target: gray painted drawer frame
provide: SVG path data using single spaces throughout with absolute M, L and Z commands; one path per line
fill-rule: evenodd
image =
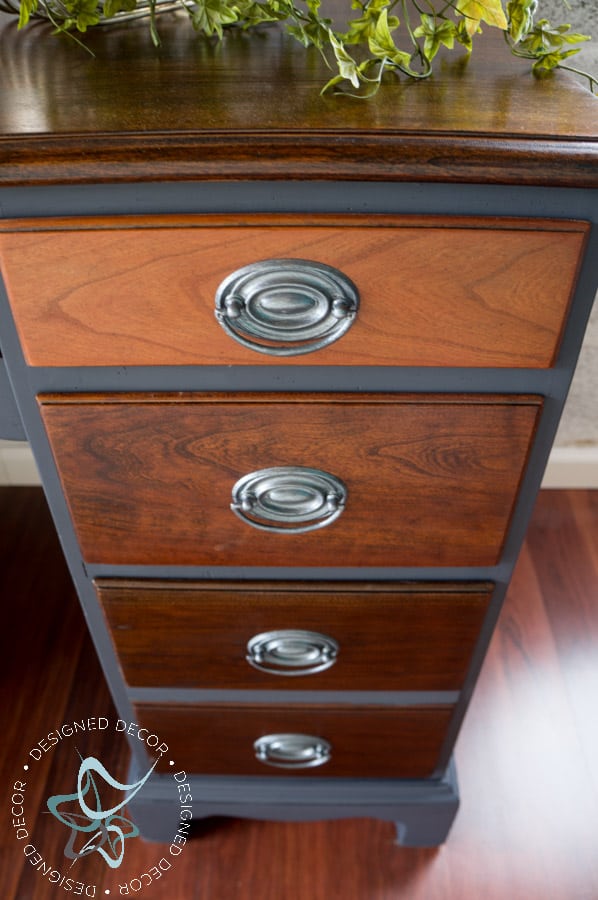
M 584 219 L 594 223 L 557 364 L 550 370 L 453 369 L 310 367 L 214 367 L 48 369 L 25 366 L 4 289 L 0 284 L 0 344 L 4 358 L 0 362 L 0 422 L 7 437 L 29 437 L 68 564 L 120 717 L 134 722 L 132 702 L 169 700 L 183 703 L 256 700 L 255 692 L 125 689 L 92 583 L 93 577 L 108 577 L 345 580 L 481 580 L 494 582 L 496 589 L 461 693 L 367 692 L 259 691 L 260 703 L 374 702 L 395 705 L 458 701 L 437 772 L 431 780 L 406 782 L 364 778 L 356 780 L 318 778 L 316 783 L 294 778 L 195 777 L 192 781 L 195 815 L 225 814 L 269 818 L 305 819 L 365 815 L 397 820 L 400 841 L 409 844 L 436 844 L 445 838 L 459 803 L 451 753 L 491 637 L 525 532 L 570 384 L 598 280 L 598 192 L 577 189 L 430 184 L 159 183 L 117 186 L 105 185 L 10 188 L 0 190 L 0 217 L 227 212 L 310 212 L 487 215 Z M 137 391 L 145 390 L 350 391 L 539 393 L 545 401 L 538 431 L 500 562 L 496 566 L 480 568 L 285 568 L 122 566 L 86 566 L 82 561 L 35 399 L 38 392 Z M 174 833 L 164 776 L 149 782 L 135 812 L 146 836 L 163 839 Z M 139 741 L 132 741 L 133 770 L 148 768 Z

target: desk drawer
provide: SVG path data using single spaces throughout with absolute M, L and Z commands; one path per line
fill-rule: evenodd
M 0 264 L 27 361 L 34 366 L 68 366 L 282 364 L 495 367 L 548 367 L 554 361 L 588 228 L 585 223 L 530 219 L 371 216 L 302 217 L 172 217 L 10 221 L 0 227 Z M 305 260 L 332 267 L 351 281 L 359 294 L 359 309 L 348 330 L 329 312 L 318 282 L 303 291 L 304 274 L 285 271 L 267 289 L 244 287 L 246 324 L 268 327 L 267 334 L 287 334 L 282 344 L 294 354 L 287 357 L 246 348 L 222 329 L 214 317 L 217 288 L 236 270 L 268 259 Z M 315 322 L 343 336 L 321 349 L 307 353 L 294 328 L 309 322 L 310 335 Z
M 176 766 L 190 774 L 292 775 L 359 777 L 428 777 L 435 771 L 453 710 L 452 706 L 408 707 L 333 707 L 288 705 L 284 707 L 264 705 L 238 707 L 226 705 L 194 706 L 147 704 L 135 705 L 135 722 L 168 745 L 168 752 L 160 761 L 156 770 L 172 772 L 168 760 L 175 759 Z M 327 760 L 305 765 L 274 765 L 256 758 L 256 742 L 263 738 L 289 735 L 313 739 L 304 742 L 306 752 L 293 754 L 309 763 L 309 745 L 326 748 Z
M 462 685 L 492 591 L 492 584 L 308 583 L 163 582 L 157 581 L 102 579 L 95 583 L 126 681 L 132 687 L 155 687 L 245 689 L 256 688 L 281 689 L 376 690 L 458 690 Z
M 541 406 L 540 398 L 516 396 L 448 395 L 310 395 L 140 394 L 136 395 L 57 395 L 41 397 L 41 409 L 84 558 L 91 563 L 156 565 L 327 566 L 492 565 L 498 559 Z M 283 510 L 293 522 L 307 520 L 305 533 L 289 533 L 275 518 Z M 244 512 L 248 495 L 265 515 L 256 519 Z M 315 522 L 311 510 L 327 511 L 329 503 L 335 514 Z M 248 476 L 259 480 L 244 493 Z

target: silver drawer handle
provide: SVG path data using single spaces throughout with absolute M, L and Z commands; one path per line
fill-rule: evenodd
M 336 661 L 340 647 L 334 639 L 317 632 L 294 629 L 288 629 L 261 633 L 251 638 L 247 645 L 247 661 L 255 668 L 266 673 L 284 676 L 298 676 L 314 674 L 330 668 Z
M 280 768 L 293 769 L 311 768 L 327 763 L 331 757 L 331 746 L 329 742 L 319 737 L 300 734 L 271 734 L 262 737 L 255 741 L 254 750 L 257 759 L 267 765 Z
M 241 520 L 258 529 L 279 533 L 302 533 L 315 530 L 330 524 L 339 517 L 345 507 L 347 491 L 342 481 L 335 476 L 321 470 L 304 467 L 273 467 L 252 472 L 238 480 L 233 487 L 231 509 Z
M 250 349 L 273 356 L 290 356 L 312 352 L 333 343 L 345 333 L 354 321 L 359 305 L 359 295 L 354 283 L 340 271 L 322 263 L 300 259 L 269 259 L 251 264 L 235 271 L 222 282 L 217 290 L 215 315 L 224 330 L 239 343 Z

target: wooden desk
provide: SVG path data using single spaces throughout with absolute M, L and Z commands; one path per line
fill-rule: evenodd
M 368 815 L 397 821 L 400 841 L 415 846 L 444 841 L 457 810 L 458 794 L 451 755 L 521 544 L 573 371 L 598 278 L 596 104 L 588 92 L 563 76 L 537 81 L 488 33 L 469 63 L 444 57 L 429 82 L 385 86 L 370 103 L 318 94 L 328 75 L 320 60 L 272 27 L 254 35 L 233 33 L 217 48 L 195 38 L 185 21 L 164 21 L 162 50 L 155 52 L 143 24 L 88 36 L 95 58 L 35 26 L 21 35 L 5 16 L 0 27 L 0 260 L 3 278 L 0 337 L 7 377 L 38 464 L 60 537 L 119 715 L 157 735 L 192 780 L 195 813 L 291 819 Z M 168 841 L 177 821 L 164 773 L 148 782 L 132 807 L 145 835 Z M 132 737 L 133 773 L 149 767 L 146 745 Z

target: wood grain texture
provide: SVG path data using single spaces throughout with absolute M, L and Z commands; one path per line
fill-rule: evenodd
M 429 777 L 435 769 L 452 712 L 451 706 L 402 707 L 398 708 L 367 706 L 329 707 L 314 705 L 307 707 L 296 704 L 287 707 L 250 705 L 239 707 L 215 704 L 208 706 L 140 703 L 135 705 L 136 720 L 168 745 L 168 757 L 176 758 L 176 765 L 189 773 L 267 775 L 309 777 L 363 777 L 366 772 L 369 777 Z M 299 733 L 323 738 L 332 745 L 331 759 L 326 763 L 314 768 L 288 771 L 268 766 L 256 759 L 253 747 L 254 741 L 266 734 Z M 156 771 L 170 771 L 167 757 L 161 757 Z
M 219 47 L 196 36 L 184 15 L 165 18 L 161 24 L 162 47 L 158 53 L 151 45 L 146 22 L 85 35 L 93 57 L 68 40 L 49 40 L 49 27 L 37 25 L 18 34 L 15 20 L 0 13 L 0 79 L 4 97 L 0 112 L 0 184 L 25 184 L 207 179 L 356 179 L 547 184 L 597 186 L 597 112 L 593 98 L 583 86 L 564 75 L 534 80 L 527 62 L 510 57 L 501 34 L 486 28 L 469 62 L 464 53 L 447 54 L 442 47 L 431 78 L 417 85 L 407 80 L 382 86 L 376 98 L 366 103 L 319 94 L 330 73 L 317 50 L 307 51 L 275 26 L 251 35 L 233 30 Z
M 589 900 L 598 894 L 598 793 L 595 662 L 598 645 L 598 491 L 541 491 L 510 591 L 457 745 L 461 807 L 447 844 L 438 850 L 398 848 L 391 823 L 362 819 L 300 823 L 215 819 L 199 824 L 172 871 L 146 891 L 155 900 L 251 900 L 258 896 L 267 900 L 480 900 Z M 5 797 L 34 743 L 58 725 L 90 714 L 115 715 L 39 488 L 0 488 L 0 552 L 4 624 L 0 636 L 3 737 L 0 764 Z M 0 818 L 0 894 L 4 900 L 55 900 L 58 891 L 27 863 L 11 826 L 9 812 Z M 51 852 L 63 838 L 58 825 L 43 813 L 45 799 L 62 784 L 71 792 L 74 772 L 62 754 L 46 754 L 36 768 L 29 811 L 32 843 Z M 79 748 L 102 759 L 115 777 L 127 777 L 127 752 L 122 743 L 106 745 L 97 730 Z M 163 846 L 129 840 L 121 875 L 131 878 L 155 865 Z M 77 862 L 82 880 L 97 884 L 96 897 L 114 885 L 113 875 L 97 853 Z M 58 783 L 54 775 L 60 767 L 70 771 L 70 780 Z
M 389 217 L 203 217 L 103 219 L 5 223 L 0 232 L 0 265 L 27 362 L 39 366 L 198 365 L 358 365 L 548 367 L 554 362 L 587 231 L 587 224 L 537 220 Z M 281 359 L 242 347 L 220 327 L 214 316 L 216 290 L 225 278 L 240 267 L 265 259 L 297 258 L 320 262 L 340 270 L 354 282 L 361 296 L 358 316 L 347 333 L 330 347 L 313 353 Z
M 31 736 L 33 744 L 53 729 L 56 720 L 68 716 L 69 694 L 63 689 L 75 679 L 85 638 L 75 593 L 40 489 L 1 488 L 0 493 L 0 594 L 3 611 L 0 662 L 0 718 L 3 736 L 0 758 L 0 779 L 6 800 L 6 813 L 1 822 L 0 861 L 0 896 L 29 896 L 19 891 L 28 867 L 20 845 L 16 846 L 8 802 L 15 779 L 27 780 L 22 769 L 31 746 L 24 747 L 23 736 Z M 30 783 L 27 799 L 34 823 L 38 808 L 45 806 L 44 783 L 51 770 L 50 757 L 44 756 L 38 763 L 36 780 Z M 80 681 L 83 688 L 88 686 L 84 676 Z
M 133 686 L 171 686 L 193 688 L 262 688 L 352 690 L 458 690 L 462 685 L 491 593 L 492 585 L 423 585 L 380 583 L 366 584 L 214 583 L 130 581 L 103 579 L 95 583 L 127 683 Z M 256 634 L 278 629 L 300 629 L 322 633 L 335 639 L 340 646 L 337 662 L 328 670 L 300 677 L 283 677 L 258 671 L 245 660 L 247 643 Z
M 541 398 L 443 395 L 221 395 L 217 394 L 57 396 L 39 398 L 43 417 L 85 561 L 111 564 L 372 566 L 379 565 L 492 565 L 498 558 L 541 405 Z M 334 474 L 347 485 L 348 501 L 340 517 L 321 531 L 295 535 L 265 533 L 238 519 L 230 509 L 233 485 L 244 475 L 272 466 L 306 466 Z

